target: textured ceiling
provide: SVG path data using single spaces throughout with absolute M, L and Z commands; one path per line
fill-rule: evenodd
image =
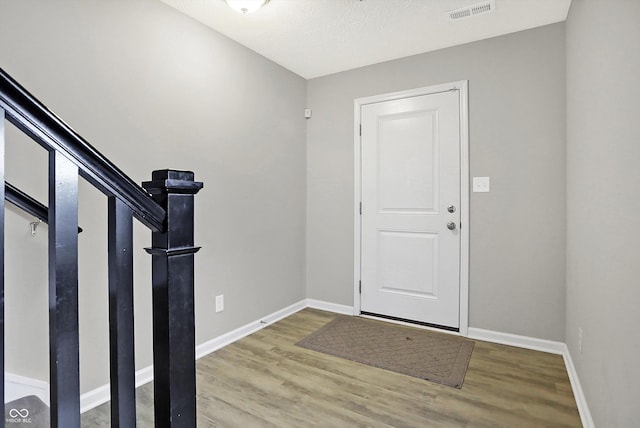
M 481 0 L 273 0 L 254 14 L 242 15 L 230 9 L 223 0 L 161 0 L 221 33 L 307 79 L 394 59 L 523 30 L 566 20 L 571 0 L 495 0 L 495 8 L 493 12 L 454 21 L 448 20 L 448 11 L 477 3 Z

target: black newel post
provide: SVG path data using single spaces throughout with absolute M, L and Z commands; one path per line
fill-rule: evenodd
M 194 181 L 194 172 L 170 170 L 153 171 L 152 180 L 142 185 L 167 212 L 165 232 L 152 232 L 152 248 L 146 249 L 152 256 L 154 380 L 155 427 L 196 428 L 195 341 L 194 298 L 194 255 L 200 248 L 194 246 L 194 196 L 204 185 Z

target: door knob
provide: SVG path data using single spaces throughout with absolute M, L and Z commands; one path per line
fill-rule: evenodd
M 447 223 L 447 227 L 449 230 L 453 230 L 456 229 L 456 223 L 451 221 Z

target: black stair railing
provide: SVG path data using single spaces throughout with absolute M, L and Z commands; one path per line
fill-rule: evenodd
M 152 230 L 152 246 L 146 250 L 152 255 L 154 398 L 155 427 L 196 427 L 194 287 L 194 255 L 200 248 L 194 246 L 194 196 L 204 185 L 194 180 L 194 173 L 186 171 L 164 170 L 153 171 L 151 181 L 139 186 L 15 81 L 0 68 L 0 258 L 3 267 L 0 277 L 0 337 L 4 345 L 4 198 L 43 220 L 49 223 L 49 326 L 51 426 L 58 428 L 80 428 L 78 304 L 78 176 L 83 177 L 108 197 L 108 258 L 111 424 L 115 427 L 135 427 L 135 370 L 134 347 L 132 223 L 134 217 Z M 12 123 L 49 152 L 49 208 L 10 185 L 5 187 L 4 173 L 5 121 Z M 4 385 L 4 349 L 0 353 L 0 377 Z M 0 397 L 4 400 L 4 388 L 0 388 Z

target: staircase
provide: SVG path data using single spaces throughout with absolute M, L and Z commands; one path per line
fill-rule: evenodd
M 156 427 L 195 428 L 196 421 L 194 286 L 194 255 L 200 248 L 194 246 L 194 196 L 204 185 L 195 181 L 193 172 L 164 169 L 152 171 L 151 180 L 139 186 L 0 68 L 0 266 L 0 336 L 4 345 L 4 214 L 6 200 L 48 224 L 50 388 L 51 426 L 57 428 L 80 428 L 78 292 L 78 191 L 78 176 L 82 177 L 108 197 L 108 266 L 111 419 L 112 427 L 136 427 L 133 292 L 133 217 L 152 230 L 152 246 L 146 249 L 152 258 L 154 417 Z M 49 199 L 47 207 L 4 180 L 5 120 L 14 125 L 46 150 L 49 157 Z M 0 350 L 1 377 L 4 386 L 4 347 Z M 0 393 L 4 403 L 4 388 L 0 388 Z

